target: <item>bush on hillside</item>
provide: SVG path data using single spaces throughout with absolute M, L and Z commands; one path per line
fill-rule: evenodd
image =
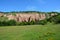
M 57 16 L 51 19 L 55 24 L 59 24 L 60 22 L 60 15 Z
M 47 20 L 45 19 L 46 20 L 41 20 L 36 23 L 38 24 L 43 25 L 47 24 Z
M 55 24 L 59 24 L 60 22 L 60 15 L 55 15 L 57 16 L 54 16 L 46 20 L 52 23 L 53 22 Z
M 12 26 L 16 25 L 16 21 L 14 20 L 11 20 L 7 21 L 7 23 L 8 26 Z

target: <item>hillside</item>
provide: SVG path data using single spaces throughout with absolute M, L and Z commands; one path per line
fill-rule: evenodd
M 0 17 L 7 17 L 8 19 L 6 20 L 14 20 L 19 22 L 23 22 L 26 21 L 26 22 L 34 20 L 34 21 L 43 20 L 47 18 L 49 18 L 55 15 L 57 15 L 57 13 L 56 12 L 52 12 L 48 13 L 43 12 L 31 11 L 25 11 L 21 12 L 0 12 Z

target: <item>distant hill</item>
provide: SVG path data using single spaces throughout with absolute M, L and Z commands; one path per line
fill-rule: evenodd
M 7 17 L 8 19 L 6 20 L 13 20 L 21 22 L 26 21 L 26 22 L 34 20 L 34 21 L 38 20 L 36 21 L 40 20 L 43 20 L 47 18 L 50 18 L 51 16 L 58 15 L 59 12 L 45 12 L 33 11 L 23 11 L 15 12 L 17 11 L 14 11 L 10 12 L 0 12 L 0 17 Z

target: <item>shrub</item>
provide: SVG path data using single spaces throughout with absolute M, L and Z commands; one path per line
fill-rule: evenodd
M 34 25 L 35 23 L 35 21 L 31 20 L 33 21 L 29 22 L 30 25 Z
M 16 25 L 16 21 L 14 20 L 9 20 L 8 22 L 7 20 L 7 25 L 9 26 L 12 25 L 10 26 Z
M 57 16 L 51 19 L 55 24 L 59 24 L 60 22 L 60 15 Z
M 7 22 L 5 21 L 0 21 L 0 26 L 7 26 Z
M 57 16 L 54 16 L 48 19 L 47 21 L 48 21 L 52 23 L 52 21 L 55 25 L 56 24 L 60 23 L 60 15 L 55 15 Z
M 39 24 L 43 25 L 47 24 L 47 20 L 42 20 L 38 22 L 40 23 Z

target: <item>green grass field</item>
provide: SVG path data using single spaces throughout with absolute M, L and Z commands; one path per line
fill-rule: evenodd
M 7 26 L 3 27 L 5 26 L 0 27 L 0 40 L 60 40 L 60 25 L 59 24 L 57 25 L 33 25 L 21 26 Z

